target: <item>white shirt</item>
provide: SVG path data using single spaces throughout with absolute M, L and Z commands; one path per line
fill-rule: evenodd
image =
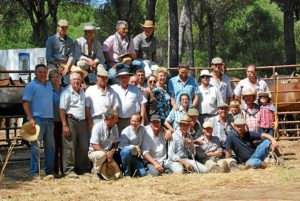
M 220 93 L 216 87 L 212 85 L 208 85 L 207 89 L 202 86 L 204 85 L 200 85 L 199 88 L 200 92 L 199 99 L 198 110 L 200 114 L 216 114 L 217 112 L 218 105 L 221 103 L 223 103 L 223 101 L 222 97 Z
M 91 117 L 96 117 L 94 116 L 102 115 L 109 109 L 114 109 L 118 108 L 119 104 L 118 102 L 117 95 L 113 89 L 109 86 L 108 85 L 106 89 L 103 93 L 99 88 L 98 85 L 96 85 L 88 87 L 85 93 L 86 101 L 85 106 L 89 108 L 90 109 Z
M 80 94 L 76 93 L 70 85 L 62 92 L 60 100 L 60 109 L 64 109 L 66 113 L 66 114 L 70 114 L 74 116 L 74 118 L 78 119 L 79 120 L 84 120 L 85 118 L 85 97 L 83 89 L 80 88 Z
M 134 114 L 136 113 L 137 104 L 140 106 L 148 101 L 147 100 L 143 95 L 139 88 L 129 84 L 126 90 L 123 89 L 120 84 L 116 84 L 112 86 L 112 89 L 116 92 L 119 104 L 120 104 L 118 109 L 120 118 L 129 118 Z
M 235 88 L 234 90 L 234 94 L 237 96 L 241 96 L 242 94 L 242 89 L 245 87 L 253 87 L 256 92 L 256 93 L 260 91 L 268 92 L 270 97 L 271 97 L 271 94 L 268 87 L 267 83 L 263 80 L 259 78 L 258 77 L 255 86 L 250 82 L 248 78 L 244 78 L 246 79 L 241 80 Z
M 146 155 L 144 154 L 149 153 L 153 159 L 155 159 L 158 163 L 162 164 L 164 159 L 166 159 L 166 142 L 164 133 L 160 132 L 159 132 L 157 137 L 155 136 L 153 131 L 150 125 L 149 125 L 147 126 L 146 127 L 146 132 L 142 142 L 142 146 L 141 147 L 143 151 L 143 155 Z

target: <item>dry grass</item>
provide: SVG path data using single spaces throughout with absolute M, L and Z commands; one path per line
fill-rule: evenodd
M 156 201 L 167 200 L 264 200 L 299 200 L 300 194 L 300 170 L 299 166 L 300 162 L 299 158 L 300 154 L 300 142 L 280 142 L 285 152 L 292 152 L 296 154 L 292 156 L 292 159 L 287 161 L 287 165 L 293 165 L 295 168 L 271 167 L 264 170 L 256 170 L 252 169 L 245 171 L 226 173 L 220 173 L 178 175 L 166 175 L 158 177 L 149 176 L 142 178 L 125 178 L 115 181 L 96 181 L 88 176 L 82 176 L 78 179 L 72 179 L 64 178 L 47 181 L 43 180 L 28 181 L 30 180 L 20 181 L 4 180 L 0 185 L 0 200 L 37 200 L 41 201 L 56 200 L 103 200 L 152 200 Z

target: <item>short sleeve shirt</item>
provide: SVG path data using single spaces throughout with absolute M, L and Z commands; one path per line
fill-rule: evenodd
M 241 96 L 242 94 L 242 89 L 245 87 L 251 87 L 252 85 L 252 83 L 248 80 L 250 79 L 246 78 L 242 80 L 241 80 L 235 88 L 234 90 L 234 94 L 237 96 Z M 263 80 L 259 78 L 257 78 L 256 85 L 255 84 L 255 89 L 256 93 L 260 91 L 268 92 L 271 98 L 271 94 L 268 87 L 267 83 Z
M 226 74 L 222 74 L 222 79 L 220 83 L 218 83 L 214 77 L 211 77 L 210 81 L 210 85 L 211 84 L 216 87 L 219 91 L 219 93 L 220 93 L 224 103 L 228 102 L 227 101 L 227 97 L 232 97 L 233 94 L 231 86 L 230 79 Z
M 120 147 L 123 148 L 127 148 L 131 150 L 135 145 L 141 146 L 144 136 L 146 132 L 146 131 L 145 127 L 141 125 L 136 133 L 135 129 L 134 131 L 131 125 L 128 125 L 122 132 L 120 138 Z
M 138 59 L 147 60 L 152 60 L 152 54 L 155 54 L 156 52 L 156 38 L 153 36 L 149 38 L 149 37 L 147 38 L 144 32 L 143 32 L 139 34 L 133 39 L 134 45 L 134 47 L 137 52 L 137 57 Z

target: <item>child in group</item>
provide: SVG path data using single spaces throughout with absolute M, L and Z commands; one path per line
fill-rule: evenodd
M 260 107 L 260 112 L 259 110 L 260 116 L 260 133 L 267 133 L 274 137 L 274 129 L 275 123 L 276 109 L 274 105 L 273 103 L 272 105 L 269 95 L 269 94 L 270 93 L 261 91 L 257 93 L 258 98 L 258 102 Z
M 229 107 L 230 105 L 230 109 L 229 113 L 230 117 L 230 122 L 232 126 L 233 127 L 234 127 L 234 123 L 233 125 L 234 120 L 240 116 L 242 116 L 241 108 L 240 103 L 238 100 L 235 99 L 231 101 Z

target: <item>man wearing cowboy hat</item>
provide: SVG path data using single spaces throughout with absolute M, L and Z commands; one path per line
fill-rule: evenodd
M 92 23 L 86 23 L 84 27 L 84 36 L 79 38 L 75 40 L 74 44 L 75 52 L 75 57 L 77 62 L 77 66 L 81 67 L 82 69 L 87 71 L 89 72 L 93 72 L 95 71 L 98 64 L 100 63 L 104 64 L 104 59 L 101 44 L 94 38 L 96 30 L 100 28 L 96 26 Z
M 46 175 L 54 174 L 55 156 L 55 145 L 53 133 L 54 129 L 53 122 L 53 90 L 51 84 L 47 80 L 48 68 L 43 64 L 38 64 L 35 68 L 35 74 L 36 76 L 34 80 L 28 83 L 25 87 L 23 97 L 23 105 L 25 113 L 31 126 L 34 127 L 37 123 L 40 127 L 40 132 L 38 138 L 39 140 L 43 140 L 43 142 L 45 149 L 45 155 L 44 170 Z M 39 172 L 39 161 L 38 144 L 36 140 L 31 143 L 31 151 L 30 155 L 31 161 L 31 167 L 30 172 L 32 177 L 37 177 Z
M 79 173 L 83 173 L 88 172 L 90 168 L 89 164 L 89 160 L 87 156 L 89 139 L 87 128 L 85 113 L 85 97 L 83 89 L 81 87 L 82 80 L 82 76 L 79 71 L 75 71 L 70 73 L 70 85 L 62 92 L 60 100 L 60 113 L 63 126 L 63 160 L 64 170 L 66 175 L 71 177 L 78 178 L 75 172 Z
M 51 36 L 47 39 L 46 46 L 46 58 L 48 66 L 49 71 L 51 71 L 51 69 L 58 69 L 61 74 L 65 75 L 69 73 L 72 65 L 75 62 L 74 57 L 74 49 L 73 40 L 69 37 L 67 35 L 68 25 L 69 25 L 68 21 L 64 19 L 60 19 L 58 22 L 57 27 L 57 32 L 55 35 Z
M 90 142 L 90 146 L 89 150 L 88 155 L 90 159 L 93 163 L 93 173 L 100 173 L 100 169 L 103 164 L 107 159 L 108 163 L 112 161 L 118 147 L 119 139 L 118 127 L 115 123 L 114 118 L 114 111 L 110 109 L 111 110 L 107 110 L 104 114 L 104 119 L 101 120 L 97 123 L 95 125 L 92 130 Z
M 189 172 L 196 172 L 198 171 L 203 173 L 208 171 L 207 167 L 206 167 L 202 164 L 196 161 L 191 159 L 195 153 L 195 149 L 192 137 L 188 134 L 188 133 L 190 126 L 190 118 L 186 115 L 184 115 L 178 123 L 180 128 L 175 131 L 172 135 L 172 138 L 169 144 L 168 154 L 169 158 L 168 160 L 170 164 L 170 168 L 172 172 L 178 174 L 182 174 L 184 170 L 184 169 Z
M 107 111 L 112 109 L 117 110 L 119 104 L 117 99 L 117 95 L 113 89 L 107 84 L 108 82 L 108 73 L 101 64 L 98 64 L 97 71 L 97 78 L 96 85 L 95 85 L 88 87 L 85 93 L 86 101 L 85 105 L 86 107 L 86 115 L 89 129 L 91 130 L 94 124 L 98 123 L 102 118 L 103 120 L 103 114 Z
M 223 102 L 229 104 L 231 100 L 233 94 L 231 86 L 230 79 L 223 71 L 223 67 L 224 65 L 223 60 L 219 57 L 217 57 L 212 59 L 212 64 L 211 62 L 212 68 L 212 72 L 211 74 L 212 76 L 210 80 L 210 84 L 216 87 L 221 95 Z
M 149 20 L 145 20 L 144 24 L 140 24 L 142 25 L 144 31 L 136 36 L 135 36 L 133 40 L 135 49 L 137 53 L 137 59 L 142 61 L 142 65 L 140 65 L 144 68 L 147 78 L 150 74 L 154 74 L 154 72 L 158 67 L 156 63 L 155 63 L 157 58 L 156 53 L 156 44 L 157 46 L 156 38 L 154 35 L 155 26 L 153 21 Z
M 103 46 L 103 53 L 106 63 L 110 78 L 114 78 L 118 70 L 125 67 L 129 67 L 134 59 L 136 59 L 136 52 L 135 52 L 133 40 L 127 35 L 128 31 L 128 23 L 125 21 L 118 21 L 116 27 L 116 32 L 105 40 Z
M 158 115 L 152 115 L 150 119 L 150 125 L 146 125 L 146 133 L 142 141 L 142 145 L 141 146 L 143 153 L 144 161 L 147 167 L 150 174 L 155 176 L 160 175 L 166 171 L 166 169 L 169 169 L 166 152 L 166 141 L 170 139 L 172 137 L 172 133 L 170 130 L 166 130 L 163 128 L 161 128 L 161 124 L 160 119 Z
M 112 86 L 112 88 L 115 92 L 117 95 L 117 97 L 119 104 L 118 110 L 119 114 L 119 120 L 117 123 L 120 133 L 127 126 L 129 125 L 131 116 L 136 113 L 140 113 L 142 118 L 140 123 L 144 124 L 145 123 L 146 115 L 146 104 L 147 100 L 143 95 L 140 89 L 135 86 L 129 84 L 130 77 L 133 73 L 129 73 L 127 68 L 122 68 L 124 69 L 119 70 L 117 76 L 116 74 L 116 78 L 119 80 L 119 84 L 116 84 Z

